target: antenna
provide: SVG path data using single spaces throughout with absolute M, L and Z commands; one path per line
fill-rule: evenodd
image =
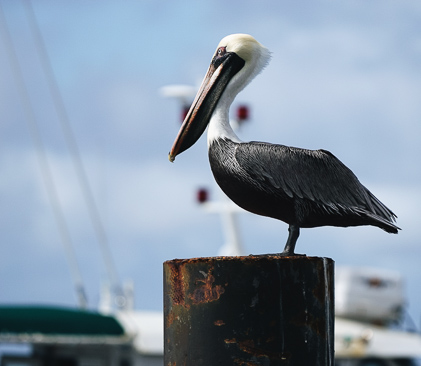
M 212 202 L 208 200 L 208 192 L 206 188 L 202 188 L 197 191 L 197 200 L 208 213 L 218 213 L 221 217 L 221 221 L 223 228 L 225 238 L 225 242 L 218 251 L 218 255 L 223 256 L 237 256 L 245 254 L 239 233 L 237 222 L 237 213 L 244 212 L 241 208 L 237 206 L 224 195 L 220 201 Z
M 220 214 L 225 238 L 225 244 L 218 250 L 218 255 L 225 256 L 233 256 L 244 255 L 244 251 L 240 237 L 237 222 L 237 213 L 245 211 L 230 201 L 228 197 L 224 195 L 221 201 L 217 202 L 210 202 L 208 198 L 209 196 L 207 189 L 202 188 L 197 191 L 197 200 L 207 212 Z M 162 96 L 176 99 L 182 104 L 182 114 L 181 123 L 183 121 L 191 103 L 198 89 L 188 85 L 170 85 L 162 87 L 160 90 Z M 236 111 L 236 117 L 230 122 L 234 130 L 237 131 L 245 121 L 249 120 L 250 116 L 249 106 L 245 105 L 240 105 Z

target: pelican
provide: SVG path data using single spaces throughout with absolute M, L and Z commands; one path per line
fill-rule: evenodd
M 233 34 L 222 39 L 217 48 L 205 77 L 185 118 L 169 154 L 169 159 L 172 163 L 176 156 L 191 147 L 199 138 L 208 125 L 207 137 L 209 161 L 215 180 L 226 195 L 239 206 L 252 213 L 281 220 L 289 225 L 289 234 L 284 250 L 280 255 L 287 256 L 295 256 L 295 247 L 301 228 L 309 228 L 323 226 L 334 226 L 343 227 L 369 225 L 378 227 L 389 233 L 397 233 L 399 228 L 394 224 L 396 215 L 382 203 L 366 188 L 362 185 L 352 171 L 348 168 L 330 152 L 325 150 L 311 150 L 262 142 L 242 142 L 234 132 L 229 123 L 229 108 L 237 94 L 269 63 L 270 52 L 250 35 L 242 34 Z

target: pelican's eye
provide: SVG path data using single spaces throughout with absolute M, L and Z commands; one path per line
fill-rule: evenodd
M 224 47 L 219 47 L 216 52 L 213 58 L 212 63 L 216 69 L 219 66 L 225 59 L 229 54 L 226 50 L 226 49 L 225 45 Z
M 225 55 L 226 53 L 226 47 L 221 47 L 219 48 L 218 48 L 216 56 L 221 57 Z

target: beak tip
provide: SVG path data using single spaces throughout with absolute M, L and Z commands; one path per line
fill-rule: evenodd
M 175 159 L 175 156 L 170 153 L 169 153 L 168 157 L 170 162 L 173 163 Z

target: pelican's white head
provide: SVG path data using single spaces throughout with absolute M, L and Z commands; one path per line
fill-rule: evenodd
M 247 34 L 233 34 L 225 37 L 220 41 L 215 54 L 217 54 L 218 50 L 225 47 L 227 53 L 234 53 L 241 58 L 245 62 L 244 66 L 233 78 L 230 83 L 231 84 L 240 83 L 237 93 L 250 83 L 252 79 L 264 69 L 270 60 L 270 51 L 256 40 L 255 38 Z
M 207 73 L 192 104 L 169 154 L 170 161 L 174 161 L 176 156 L 193 145 L 203 133 L 212 117 L 212 122 L 208 134 L 208 141 L 212 141 L 216 138 L 224 136 L 239 141 L 229 125 L 228 116 L 228 110 L 235 97 L 257 74 L 261 72 L 270 60 L 270 52 L 250 35 L 244 34 L 234 34 L 223 38 L 220 42 L 213 57 Z

